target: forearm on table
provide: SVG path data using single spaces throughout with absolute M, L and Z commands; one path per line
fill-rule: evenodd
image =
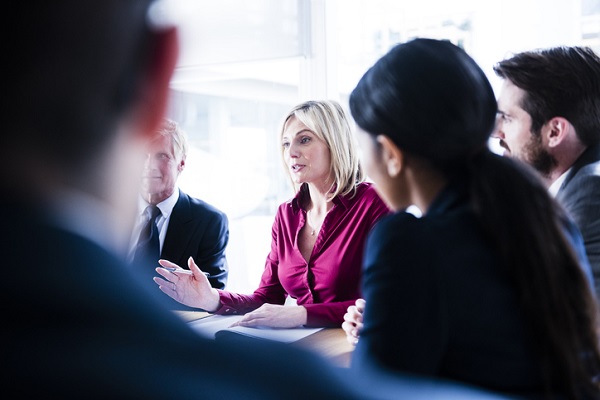
M 254 310 L 262 305 L 266 303 L 277 304 L 284 304 L 284 299 L 280 301 L 274 298 L 271 298 L 257 293 L 249 294 L 242 294 L 234 293 L 223 290 L 216 290 L 219 293 L 220 307 L 214 312 L 218 314 L 231 315 L 244 314 Z

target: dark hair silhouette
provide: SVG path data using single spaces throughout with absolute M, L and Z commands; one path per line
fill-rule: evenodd
M 406 153 L 425 159 L 450 179 L 458 173 L 468 181 L 471 206 L 485 235 L 495 248 L 518 295 L 536 345 L 540 370 L 545 379 L 547 392 L 560 392 L 574 398 L 584 395 L 599 396 L 599 387 L 594 378 L 600 371 L 600 355 L 597 342 L 596 328 L 597 308 L 587 281 L 564 232 L 563 213 L 532 170 L 523 164 L 491 153 L 487 147 L 487 141 L 494 125 L 496 106 L 494 94 L 483 72 L 465 52 L 449 42 L 426 39 L 417 39 L 396 46 L 378 61 L 362 78 L 350 96 L 350 109 L 358 126 L 373 136 L 384 134 Z
M 20 132 L 20 135 L 3 135 L 3 148 L 19 149 L 14 153 L 23 154 L 32 153 L 72 173 L 93 166 L 96 158 L 111 142 L 106 132 L 113 132 L 117 121 L 137 99 L 142 68 L 148 63 L 153 30 L 145 11 L 152 0 L 111 0 L 91 5 L 74 0 L 63 0 L 59 2 L 41 2 L 27 12 L 15 13 L 12 18 L 11 39 L 6 42 L 12 60 L 5 75 L 12 77 L 5 82 L 11 99 L 5 107 L 9 132 Z M 100 34 L 106 21 L 111 21 L 112 27 L 110 34 Z M 40 41 L 39 36 L 45 36 L 53 40 Z

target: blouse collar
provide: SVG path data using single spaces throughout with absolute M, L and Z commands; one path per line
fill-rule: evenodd
M 295 214 L 302 209 L 304 210 L 303 206 L 309 201 L 310 197 L 309 191 L 307 183 L 303 183 L 298 191 L 294 197 L 288 202 L 292 208 Z M 346 210 L 349 206 L 349 201 L 348 196 L 344 196 L 338 195 L 331 200 L 334 205 L 342 205 Z

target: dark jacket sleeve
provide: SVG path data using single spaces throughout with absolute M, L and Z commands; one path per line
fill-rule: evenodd
M 581 233 L 589 262 L 591 266 L 594 277 L 596 291 L 596 295 L 600 297 L 600 162 L 588 165 L 578 171 L 571 181 L 559 191 L 557 198 L 564 207 L 568 214 L 572 219 Z

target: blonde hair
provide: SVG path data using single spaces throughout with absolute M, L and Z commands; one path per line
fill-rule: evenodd
M 157 138 L 159 136 L 171 137 L 173 151 L 176 157 L 180 160 L 184 160 L 187 156 L 188 148 L 187 137 L 185 131 L 180 127 L 178 123 L 168 118 L 164 118 L 162 123 L 156 134 Z
M 357 147 L 346 114 L 340 104 L 334 101 L 326 100 L 324 101 L 307 101 L 296 106 L 287 114 L 281 127 L 280 138 L 282 137 L 286 125 L 290 118 L 295 117 L 314 133 L 317 137 L 325 142 L 330 152 L 331 160 L 331 171 L 334 177 L 331 187 L 330 200 L 339 195 L 344 196 L 354 192 L 357 184 L 364 181 L 365 177 L 359 162 L 359 157 Z M 298 186 L 292 181 L 294 188 L 299 191 Z M 283 156 L 283 147 L 281 155 Z

